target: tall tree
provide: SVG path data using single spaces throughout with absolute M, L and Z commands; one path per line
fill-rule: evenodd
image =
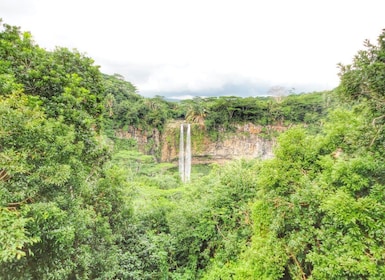
M 97 129 L 102 106 L 100 96 L 104 87 L 98 80 L 101 75 L 97 67 L 93 66 L 91 61 L 76 52 L 70 52 L 64 49 L 48 52 L 34 44 L 29 33 L 21 33 L 18 28 L 5 25 L 0 35 L 0 80 L 4 83 L 0 84 L 0 183 L 0 218 L 2 225 L 0 232 L 0 274 L 2 279 L 98 279 L 110 279 L 118 272 L 117 248 L 114 244 L 119 237 L 111 232 L 113 228 L 118 233 L 128 216 L 123 214 L 127 200 L 123 201 L 124 179 L 116 173 L 113 177 L 103 166 L 109 155 L 107 147 Z

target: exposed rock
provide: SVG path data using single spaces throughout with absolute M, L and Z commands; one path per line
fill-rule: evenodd
M 275 144 L 275 139 L 266 137 L 276 132 L 283 132 L 287 127 L 279 126 L 268 126 L 264 127 L 255 125 L 247 122 L 247 124 L 238 126 L 235 133 L 223 132 L 223 140 L 211 141 L 207 135 L 204 135 L 203 139 L 199 139 L 198 144 L 196 138 L 192 140 L 192 164 L 202 163 L 223 162 L 240 158 L 253 159 L 255 158 L 266 159 L 273 157 L 273 148 Z M 165 134 L 163 135 L 161 149 L 161 161 L 170 162 L 178 161 L 178 142 L 179 136 L 176 132 L 180 126 L 180 122 L 173 122 L 168 125 Z M 194 126 L 193 129 L 203 129 L 199 126 Z M 175 140 L 170 139 L 170 136 L 175 138 Z
M 225 140 L 217 142 L 211 142 L 206 144 L 204 150 L 200 152 L 193 153 L 193 158 L 199 161 L 199 157 L 208 158 L 212 161 L 221 160 L 228 160 L 244 158 L 250 159 L 257 158 L 265 159 L 273 157 L 273 151 L 274 141 L 261 138 L 257 135 L 252 134 L 248 135 L 236 135 L 228 136 Z
M 275 144 L 275 138 L 271 135 L 285 131 L 288 127 L 280 126 L 259 126 L 251 123 L 242 125 L 238 125 L 235 132 L 221 132 L 221 140 L 215 141 L 210 140 L 209 136 L 205 132 L 203 127 L 199 125 L 192 125 L 193 134 L 192 145 L 192 164 L 203 163 L 211 163 L 215 162 L 220 163 L 240 158 L 253 159 L 255 158 L 266 159 L 273 157 L 273 148 Z M 117 137 L 129 139 L 131 138 L 136 140 L 140 151 L 147 154 L 157 155 L 160 162 L 177 162 L 179 151 L 179 133 L 181 121 L 173 121 L 166 125 L 163 135 L 156 129 L 149 131 L 144 131 L 137 128 L 131 127 L 126 131 L 119 130 L 115 133 Z M 197 133 L 194 134 L 194 130 L 199 130 L 200 137 L 196 137 Z
M 133 139 L 136 141 L 139 151 L 146 154 L 156 155 L 156 151 L 160 149 L 161 141 L 161 135 L 158 129 L 154 128 L 150 131 L 143 130 L 132 126 L 130 126 L 127 131 L 122 130 L 122 129 L 115 131 L 115 136 L 119 138 L 128 139 Z

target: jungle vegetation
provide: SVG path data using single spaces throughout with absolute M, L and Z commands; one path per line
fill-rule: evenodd
M 385 279 L 385 136 L 385 32 L 379 35 L 377 45 L 367 41 L 349 65 L 340 65 L 340 85 L 331 92 L 297 94 L 277 99 L 270 97 L 233 97 L 199 98 L 173 103 L 162 97 L 143 98 L 132 84 L 119 75 L 102 74 L 91 58 L 77 51 L 59 47 L 51 52 L 39 47 L 29 32 L 22 32 L 20 28 L 2 23 L 0 37 L 0 279 Z M 274 158 L 269 160 L 237 160 L 224 165 L 211 165 L 207 170 L 194 167 L 191 182 L 183 185 L 172 164 L 158 162 L 154 156 L 139 153 L 132 140 L 114 138 L 114 131 L 132 126 L 146 130 L 155 128 L 162 132 L 167 122 L 173 119 L 183 119 L 202 124 L 213 133 L 219 129 L 231 130 L 236 123 L 251 122 L 262 125 L 279 124 L 292 127 L 279 136 Z

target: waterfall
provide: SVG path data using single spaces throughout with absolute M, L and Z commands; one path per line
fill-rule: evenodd
M 180 131 L 180 137 L 179 158 L 179 171 L 181 178 L 182 182 L 186 182 L 190 181 L 191 169 L 191 128 L 190 124 L 187 124 L 186 140 L 185 142 L 184 135 L 184 124 L 181 124 Z
M 179 156 L 179 171 L 181 178 L 182 182 L 185 182 L 185 169 L 184 144 L 184 131 L 183 124 L 181 124 L 180 131 L 180 139 Z
M 186 143 L 185 160 L 185 180 L 186 182 L 190 181 L 191 167 L 191 131 L 190 124 L 188 124 L 187 127 Z

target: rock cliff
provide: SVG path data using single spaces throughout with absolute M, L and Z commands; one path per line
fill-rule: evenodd
M 243 125 L 238 125 L 235 132 L 228 132 L 224 131 L 220 132 L 220 140 L 212 141 L 202 127 L 196 124 L 192 128 L 192 164 L 202 163 L 223 162 L 231 160 L 243 158 L 250 159 L 256 158 L 265 159 L 273 157 L 273 148 L 275 144 L 275 138 L 270 136 L 283 131 L 287 128 L 280 126 L 270 126 L 262 127 L 250 123 Z M 178 160 L 179 138 L 178 129 L 181 122 L 173 122 L 168 125 L 162 137 L 161 144 L 161 161 L 166 162 L 174 162 Z
M 275 135 L 287 129 L 283 126 L 259 126 L 251 123 L 237 126 L 235 131 L 231 132 L 227 131 L 218 131 L 219 139 L 214 141 L 210 139 L 209 135 L 202 125 L 196 124 L 192 124 L 192 164 L 203 163 L 211 163 L 215 162 L 219 163 L 242 158 L 251 159 L 255 158 L 266 159 L 273 157 L 273 148 L 275 144 Z M 120 130 L 116 132 L 116 136 L 120 138 L 133 139 L 137 142 L 138 148 L 141 152 L 154 155 L 160 162 L 177 162 L 179 151 L 179 134 L 181 121 L 174 121 L 167 124 L 163 133 L 161 133 L 156 129 L 149 131 L 145 131 L 132 127 L 125 131 Z

